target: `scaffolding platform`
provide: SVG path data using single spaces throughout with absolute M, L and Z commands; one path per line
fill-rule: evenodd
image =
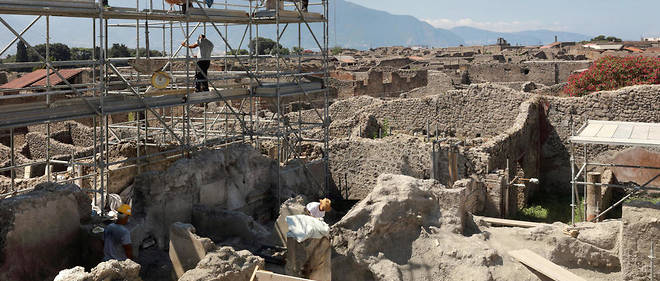
M 213 140 L 240 141 L 261 148 L 261 140 L 273 141 L 278 153 L 270 155 L 280 163 L 305 158 L 303 145 L 322 143 L 323 181 L 313 181 L 327 195 L 330 191 L 329 165 L 329 103 L 328 25 L 329 1 L 309 3 L 318 13 L 287 10 L 266 10 L 261 0 L 234 0 L 217 3 L 209 9 L 199 1 L 185 13 L 169 10 L 164 2 L 142 6 L 139 1 L 132 7 L 101 7 L 100 0 L 0 0 L 0 15 L 34 15 L 32 22 L 21 31 L 0 17 L 12 44 L 22 40 L 28 50 L 34 51 L 40 40 L 27 40 L 23 35 L 39 21 L 46 21 L 46 50 L 50 49 L 50 31 L 59 27 L 51 22 L 51 16 L 90 19 L 92 53 L 89 60 L 53 61 L 50 55 L 39 55 L 39 62 L 0 63 L 0 69 L 17 69 L 45 68 L 59 78 L 66 68 L 84 66 L 89 69 L 87 79 L 81 81 L 48 79 L 44 85 L 0 89 L 0 130 L 8 132 L 10 152 L 9 165 L 2 168 L 9 180 L 8 191 L 18 192 L 24 187 L 15 184 L 17 168 L 53 163 L 51 141 L 59 128 L 57 122 L 80 119 L 82 126 L 94 127 L 94 157 L 99 160 L 92 170 L 84 170 L 80 177 L 59 179 L 60 172 L 46 172 L 46 181 L 67 182 L 92 177 L 98 180 L 80 183 L 101 194 L 99 207 L 104 205 L 112 177 L 108 176 L 109 166 L 119 163 L 110 158 L 102 157 L 117 146 L 130 141 L 135 142 L 135 156 L 120 161 L 136 169 L 136 175 L 147 162 L 160 161 L 161 155 L 176 152 L 180 157 L 199 152 L 203 148 L 220 148 Z M 273 25 L 278 28 L 264 28 L 278 46 L 290 23 L 305 23 L 298 28 L 306 28 L 313 42 L 314 54 L 300 53 L 281 55 L 231 54 L 261 35 L 259 25 Z M 174 36 L 181 29 L 184 38 L 192 38 L 203 29 L 207 33 L 206 23 L 213 23 L 211 30 L 223 39 L 225 55 L 211 57 L 213 61 L 225 60 L 222 70 L 212 69 L 207 73 L 197 71 L 196 61 Z M 140 45 L 149 41 L 149 27 L 159 28 L 162 33 L 162 52 L 166 57 L 144 57 L 139 51 L 132 57 L 109 58 L 109 27 L 132 27 L 136 30 L 135 46 L 137 50 L 157 50 L 153 44 Z M 46 127 L 45 158 L 26 164 L 16 160 L 15 136 L 21 138 L 25 131 L 18 128 L 41 124 Z M 293 103 L 311 103 L 319 119 L 293 122 L 286 115 L 293 111 Z M 177 147 L 156 153 L 141 154 L 147 145 L 158 145 L 154 134 L 163 135 L 162 143 L 170 143 L 165 135 L 177 140 Z M 157 89 L 149 84 L 152 72 L 159 69 L 168 72 L 171 79 L 169 88 Z M 227 28 L 236 25 L 245 25 L 239 46 L 232 47 Z M 207 80 L 211 91 L 195 93 L 191 86 L 202 77 Z M 86 158 L 71 158 L 67 169 L 76 170 Z M 306 70 L 302 63 L 310 59 L 319 60 L 318 69 Z M 302 38 L 307 32 L 297 32 L 299 49 L 303 49 Z M 319 127 L 323 130 L 308 135 L 303 133 Z M 115 1 L 109 3 L 130 6 L 130 2 Z M 281 187 L 278 183 L 277 199 L 281 204 Z M 126 129 L 126 134 L 116 134 L 113 129 Z M 114 120 L 108 118 L 116 114 L 126 114 Z M 273 114 L 261 114 L 265 107 Z M 275 69 L 260 64 L 270 65 L 277 61 Z M 309 23 L 323 25 L 314 28 Z M 223 33 L 217 25 L 224 27 Z
M 0 128 L 12 128 L 25 126 L 42 123 L 46 121 L 57 121 L 72 120 L 86 118 L 90 118 L 97 115 L 94 109 L 101 108 L 101 98 L 97 97 L 90 97 L 84 99 L 72 99 L 55 101 L 48 106 L 45 102 L 40 102 L 0 106 Z M 107 114 L 113 114 L 143 111 L 147 110 L 147 107 L 154 108 L 163 108 L 186 105 L 185 94 L 153 96 L 144 97 L 142 102 L 139 97 L 114 95 L 103 98 L 103 111 Z M 189 104 L 199 104 L 222 101 L 224 99 L 233 98 L 231 99 L 248 97 L 246 89 L 229 89 L 218 91 L 224 96 L 220 97 L 215 91 L 203 92 L 194 92 L 189 94 L 188 99 Z M 92 104 L 93 108 L 88 105 Z
M 660 123 L 654 123 L 626 122 L 612 121 L 588 120 L 586 124 L 578 131 L 576 135 L 571 137 L 570 141 L 575 143 L 586 144 L 621 145 L 632 146 L 660 147 Z
M 149 9 L 138 11 L 134 8 L 113 7 L 106 9 L 101 13 L 101 8 L 94 2 L 65 1 L 0 0 L 0 14 L 56 16 L 86 18 L 97 18 L 101 16 L 106 19 L 145 20 L 179 21 L 227 23 L 242 24 L 275 24 L 277 21 L 275 17 L 275 11 L 260 11 L 255 13 L 255 17 L 251 19 L 248 11 L 225 9 L 207 9 L 189 8 L 188 17 L 183 13 L 176 11 Z M 321 14 L 308 12 L 301 15 L 296 11 L 280 11 L 279 23 L 323 22 L 327 20 Z

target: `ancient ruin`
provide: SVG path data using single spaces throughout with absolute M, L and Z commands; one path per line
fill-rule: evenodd
M 39 54 L 41 62 L 0 62 L 0 280 L 128 280 L 192 280 L 244 281 L 267 280 L 371 281 L 460 280 L 652 280 L 660 278 L 660 263 L 657 259 L 660 231 L 660 85 L 636 85 L 571 97 L 565 90 L 572 75 L 583 73 L 602 57 L 660 57 L 651 42 L 626 43 L 618 50 L 603 50 L 575 42 L 558 42 L 545 46 L 512 46 L 503 39 L 496 45 L 437 48 L 387 47 L 331 52 L 327 32 L 316 32 L 329 24 L 328 0 L 307 5 L 302 1 L 231 1 L 208 4 L 171 1 L 144 6 L 106 7 L 95 1 L 26 1 L 0 0 L 0 20 L 9 36 L 32 50 L 35 44 L 4 20 L 3 15 L 32 15 L 50 22 L 51 17 L 83 18 L 93 24 L 93 52 L 89 59 L 60 61 Z M 314 50 L 305 50 L 301 42 L 294 53 L 279 52 L 280 36 L 266 53 L 259 49 L 260 27 L 276 29 L 278 35 L 287 32 L 316 43 Z M 130 57 L 110 57 L 107 41 L 112 29 L 128 26 L 137 30 L 137 53 Z M 189 49 L 202 30 L 221 39 L 214 48 L 227 48 L 223 54 L 212 53 L 207 74 Z M 123 260 L 107 259 L 111 230 L 118 225 L 130 239 L 111 248 L 126 254 Z M 140 55 L 140 37 L 163 31 L 162 44 Z M 243 37 L 239 46 L 231 44 L 225 26 L 240 26 Z M 183 32 L 186 42 L 178 42 L 165 32 Z M 331 199 L 331 209 L 323 209 L 320 199 Z M 313 211 L 324 212 L 319 221 Z

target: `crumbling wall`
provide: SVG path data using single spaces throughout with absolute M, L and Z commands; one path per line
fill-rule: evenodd
M 345 137 L 347 132 L 359 124 L 367 116 L 372 116 L 380 122 L 387 121 L 392 129 L 412 134 L 429 130 L 431 135 L 435 135 L 436 128 L 439 135 L 453 135 L 467 138 L 496 136 L 510 128 L 518 116 L 520 105 L 531 97 L 529 94 L 523 94 L 505 87 L 491 84 L 480 84 L 471 86 L 466 90 L 454 90 L 443 94 L 421 98 L 413 98 L 374 102 L 356 112 L 354 117 L 343 120 L 333 119 L 331 126 L 331 135 Z
M 136 177 L 133 186 L 134 191 L 133 208 L 135 220 L 143 224 L 134 231 L 136 244 L 151 235 L 163 249 L 168 240 L 168 226 L 175 222 L 191 223 L 193 219 L 193 206 L 197 205 L 242 212 L 260 222 L 272 219 L 272 213 L 277 207 L 275 201 L 278 189 L 284 198 L 296 193 L 314 195 L 324 192 L 317 183 L 324 183 L 323 173 L 324 167 L 320 162 L 303 163 L 295 162 L 282 167 L 280 181 L 282 188 L 277 189 L 277 164 L 275 160 L 266 157 L 247 144 L 236 144 L 223 149 L 197 153 L 190 159 L 180 159 L 165 171 L 146 172 Z M 300 168 L 304 164 L 307 168 Z
M 571 120 L 573 120 L 573 125 L 576 131 L 588 120 L 603 120 L 660 123 L 660 86 L 654 85 L 651 86 L 633 86 L 614 91 L 604 91 L 577 98 L 545 97 L 543 104 L 544 115 L 547 116 L 547 123 L 542 123 L 540 129 L 543 142 L 542 151 L 543 157 L 541 169 L 541 181 L 545 187 L 567 191 L 570 189 L 570 173 L 569 150 L 570 146 L 568 139 L 571 134 Z M 590 146 L 590 158 L 596 157 L 598 153 L 604 151 L 604 147 L 596 146 Z
M 365 73 L 350 74 L 349 75 L 338 72 L 332 75 L 333 77 L 331 85 L 337 88 L 338 98 L 347 98 L 364 95 L 375 97 L 397 97 L 402 93 L 420 87 L 428 85 L 428 70 L 411 70 L 393 69 L 389 70 L 377 69 L 372 69 Z
M 624 203 L 622 217 L 623 224 L 620 239 L 622 241 L 620 255 L 622 276 L 624 281 L 634 280 L 636 281 L 649 280 L 650 276 L 650 266 L 651 244 L 655 241 L 655 259 L 654 276 L 656 277 L 660 276 L 660 266 L 658 266 L 657 260 L 660 237 L 660 203 L 655 203 L 640 201 L 633 201 Z
M 533 99 L 520 105 L 519 114 L 510 128 L 501 134 L 490 139 L 482 145 L 470 150 L 470 153 L 474 160 L 475 169 L 479 174 L 484 174 L 496 169 L 507 169 L 507 160 L 511 180 L 515 176 L 516 166 L 523 170 L 525 178 L 537 178 L 540 176 L 541 154 L 541 143 L 539 131 L 539 111 L 540 105 L 538 99 Z M 526 185 L 524 201 L 538 188 L 537 184 L 527 182 Z
M 568 78 L 574 71 L 587 68 L 593 63 L 590 61 L 567 61 L 545 62 L 526 62 L 521 64 L 505 63 L 494 63 L 469 65 L 469 71 L 471 80 L 477 82 L 508 82 L 531 81 L 546 85 L 552 85 L 567 81 Z
M 377 179 L 382 173 L 401 174 L 423 179 L 430 179 L 432 145 L 418 138 L 404 135 L 395 135 L 382 139 L 368 139 L 364 138 L 352 139 L 345 138 L 332 140 L 330 146 L 330 157 L 329 165 L 333 181 L 342 197 L 346 199 L 362 199 L 370 193 L 375 184 Z
M 27 194 L 12 197 L 0 201 L 0 280 L 43 280 L 52 279 L 60 270 L 74 266 L 80 263 L 84 257 L 80 257 L 81 249 L 84 245 L 80 240 L 80 225 L 91 217 L 91 203 L 87 195 L 75 185 L 59 185 L 51 183 L 43 183 Z
M 436 181 L 415 179 L 407 176 L 384 174 L 379 177 L 378 182 L 372 192 L 355 206 L 332 228 L 333 244 L 333 272 L 334 280 L 463 280 L 470 267 L 470 280 L 490 280 L 489 266 L 494 266 L 500 258 L 495 251 L 488 249 L 478 237 L 466 238 L 462 236 L 463 226 L 466 221 L 465 209 L 468 193 L 467 188 L 447 189 Z M 464 247 L 455 247 L 461 238 Z
M 134 215 L 137 220 L 143 220 L 141 237 L 153 236 L 162 249 L 166 245 L 169 225 L 175 222 L 190 223 L 192 219 L 193 205 L 198 204 L 210 206 L 220 206 L 229 210 L 240 211 L 257 218 L 263 219 L 271 216 L 272 192 L 273 180 L 276 176 L 273 160 L 265 157 L 248 145 L 232 145 L 225 149 L 196 154 L 192 159 L 182 159 L 173 164 L 168 170 L 161 172 L 149 172 L 136 177 L 134 185 Z

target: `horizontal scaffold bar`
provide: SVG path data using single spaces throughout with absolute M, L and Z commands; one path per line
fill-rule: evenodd
M 0 0 L 0 14 L 37 15 L 88 18 L 97 18 L 101 16 L 106 19 L 147 20 L 176 21 L 186 21 L 186 15 L 179 12 L 160 10 L 147 10 L 137 11 L 133 8 L 108 8 L 101 13 L 100 8 L 93 3 L 67 2 L 12 0 Z M 274 12 L 260 11 L 251 16 L 247 11 L 223 9 L 206 9 L 190 8 L 188 14 L 188 22 L 207 22 L 224 23 L 247 24 L 251 23 L 258 24 L 274 24 L 278 22 Z M 318 13 L 303 13 L 302 18 L 298 12 L 290 11 L 280 11 L 279 16 L 279 23 L 325 22 L 326 18 Z

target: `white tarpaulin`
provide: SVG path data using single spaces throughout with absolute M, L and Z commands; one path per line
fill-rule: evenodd
M 310 216 L 304 215 L 296 215 L 292 216 L 287 216 L 286 221 L 288 225 L 288 230 L 287 236 L 295 238 L 298 242 L 302 242 L 310 238 L 319 239 L 328 236 L 330 231 L 329 225 L 322 221 L 316 218 Z

